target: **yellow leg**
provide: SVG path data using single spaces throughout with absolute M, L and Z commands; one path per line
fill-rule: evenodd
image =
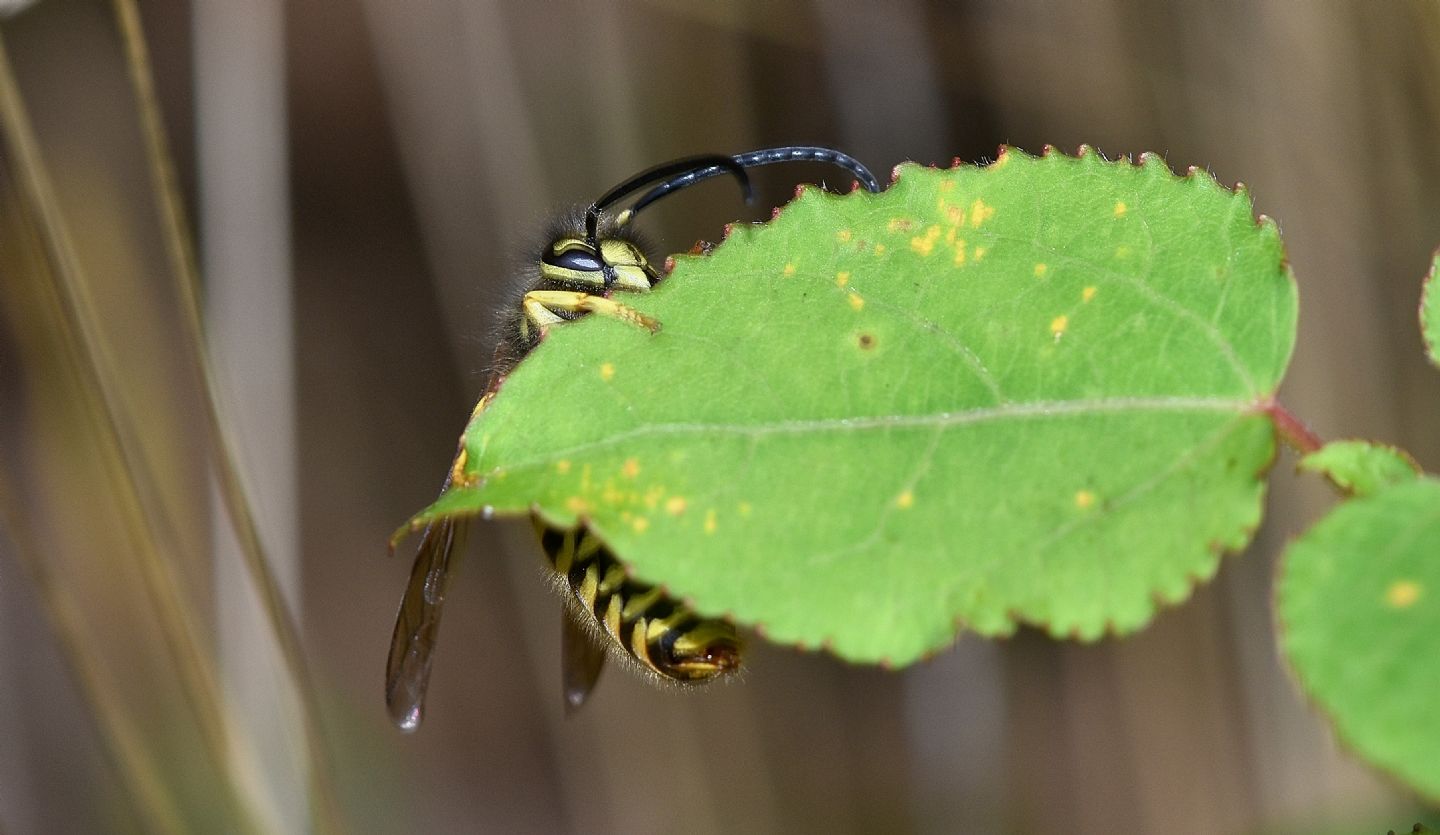
M 543 334 L 553 324 L 568 321 L 557 312 L 582 313 L 594 313 L 615 318 L 646 329 L 653 333 L 661 329 L 658 321 L 612 299 L 578 291 L 538 290 L 527 293 L 522 301 L 526 318 Z

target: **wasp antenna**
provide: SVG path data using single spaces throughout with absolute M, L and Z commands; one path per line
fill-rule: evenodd
M 876 193 L 881 190 L 880 184 L 868 168 L 853 157 L 838 150 L 817 146 L 785 146 L 774 148 L 757 150 L 734 156 L 735 161 L 747 168 L 782 162 L 814 162 L 830 164 L 846 170 L 869 192 Z
M 590 205 L 586 213 L 586 226 L 587 240 L 593 245 L 597 236 L 599 214 L 607 208 L 627 196 L 650 184 L 702 169 L 711 172 L 701 179 L 727 172 L 733 174 L 739 181 L 747 203 L 753 198 L 751 186 L 743 164 L 728 155 L 708 154 L 679 159 L 653 167 L 637 174 L 612 188 Z M 632 208 L 624 217 L 627 221 L 634 215 L 636 208 Z
M 881 190 L 879 183 L 872 173 L 854 157 L 833 149 L 816 146 L 784 146 L 757 150 L 735 155 L 730 161 L 744 169 L 782 162 L 816 162 L 834 165 L 847 171 L 868 191 L 873 193 Z M 729 168 L 717 164 L 678 172 L 670 179 L 656 186 L 644 195 L 631 207 L 627 219 L 662 197 L 701 181 L 725 172 Z

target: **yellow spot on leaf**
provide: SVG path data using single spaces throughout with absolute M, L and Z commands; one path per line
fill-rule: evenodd
M 627 478 L 634 478 L 640 473 L 640 466 L 637 459 L 633 458 L 629 458 L 622 465 L 621 473 Z
M 983 258 L 988 251 L 988 247 L 982 247 L 978 246 L 973 249 L 973 259 L 978 262 L 983 259 Z
M 954 250 L 953 263 L 956 267 L 965 265 L 967 259 L 965 245 L 963 240 L 957 242 Z
M 963 225 L 965 218 L 965 214 L 963 209 L 957 206 L 948 206 L 946 209 L 946 216 L 950 223 L 956 226 Z
M 837 272 L 835 280 L 838 287 L 845 287 L 848 283 L 850 279 L 850 273 L 847 271 Z
M 1114 208 L 1114 214 L 1116 218 L 1123 216 L 1127 211 L 1127 205 L 1122 201 L 1117 201 Z
M 717 517 L 714 509 L 709 509 L 706 514 L 703 525 L 704 533 L 711 534 L 715 533 L 717 526 Z
M 665 492 L 664 488 L 657 485 L 650 488 L 644 493 L 643 501 L 646 507 L 650 509 L 654 509 Z
M 1121 245 L 1116 247 L 1115 252 L 1115 257 L 1122 259 L 1127 258 L 1130 256 L 1132 249 L 1127 245 Z
M 644 533 L 648 528 L 650 523 L 648 518 L 644 517 L 637 517 L 632 521 L 632 526 L 636 533 Z
M 935 245 L 941 234 L 941 228 L 937 225 L 930 225 L 923 235 L 913 237 L 910 242 L 911 249 L 923 256 L 929 256 L 933 251 Z
M 1054 318 L 1050 324 L 1050 329 L 1057 339 L 1064 333 L 1068 325 L 1068 316 L 1061 315 Z
M 1096 498 L 1095 494 L 1091 491 L 1082 489 L 1076 492 L 1074 499 L 1075 505 L 1081 509 L 1087 509 L 1095 504 Z
M 738 504 L 738 512 L 743 517 L 749 517 L 752 511 L 752 505 L 748 502 L 743 501 Z
M 939 190 L 948 192 L 954 189 L 956 183 L 952 180 L 942 180 L 938 185 Z
M 1088 303 L 1093 299 L 1097 292 L 1097 288 L 1093 286 L 1086 286 L 1082 292 L 1082 300 Z
M 1398 580 L 1391 584 L 1385 593 L 1385 601 L 1390 607 L 1398 609 L 1405 609 L 1417 602 L 1421 595 L 1422 589 L 1418 583 L 1408 580 Z
M 881 243 L 877 243 L 874 247 L 874 254 L 878 256 L 883 256 L 886 250 L 886 246 Z
M 995 212 L 995 207 L 985 203 L 981 199 L 977 198 L 972 204 L 969 211 L 970 225 L 977 228 L 987 221 Z
M 683 497 L 675 496 L 666 501 L 665 506 L 666 511 L 672 515 L 678 516 L 684 512 L 687 506 L 687 501 Z
M 1044 277 L 1048 271 L 1048 266 L 1044 263 L 1037 263 L 1034 267 L 1034 274 L 1037 278 Z
M 887 226 L 888 231 L 892 233 L 907 231 L 913 226 L 913 221 L 907 218 L 901 218 L 897 217 L 888 221 Z
M 561 459 L 554 464 L 557 472 L 562 475 L 569 473 L 572 467 L 572 462 L 567 459 Z
M 837 231 L 836 236 L 837 240 L 842 243 L 850 241 L 852 237 L 852 232 L 848 229 L 844 229 Z
M 577 496 L 571 496 L 566 501 L 566 508 L 572 512 L 579 514 L 588 512 L 590 508 L 589 503 L 584 498 Z
M 782 270 L 783 275 L 787 277 L 795 275 L 796 271 L 796 266 L 792 263 L 787 263 Z
M 914 502 L 914 496 L 912 491 L 907 489 L 898 495 L 895 501 L 896 506 L 901 509 L 907 509 L 913 506 Z
M 848 293 L 848 300 L 851 307 L 856 311 L 860 311 L 864 306 L 864 298 L 859 294 L 854 292 Z
M 607 382 L 613 379 L 615 372 L 614 364 L 605 361 L 599 368 L 599 372 L 602 379 Z

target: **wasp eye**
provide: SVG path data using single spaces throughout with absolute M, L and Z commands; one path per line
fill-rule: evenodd
M 599 272 L 602 268 L 602 264 L 594 253 L 578 249 L 571 249 L 558 253 L 551 252 L 544 255 L 543 259 L 545 263 L 563 269 L 581 272 Z

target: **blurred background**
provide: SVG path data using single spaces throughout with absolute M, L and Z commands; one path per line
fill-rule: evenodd
M 166 0 L 0 2 L 0 110 L 5 118 L 0 222 L 0 832 L 300 831 L 413 832 L 958 832 L 1377 833 L 1440 821 L 1435 810 L 1344 753 L 1292 685 L 1275 652 L 1269 589 L 1278 553 L 1335 500 L 1323 484 L 1292 477 L 1294 455 L 1279 458 L 1264 528 L 1214 581 L 1135 638 L 1080 647 L 1026 631 L 1001 644 L 969 639 L 917 668 L 891 673 L 754 643 L 744 681 L 690 696 L 661 690 L 613 668 L 580 714 L 564 718 L 558 673 L 559 613 L 525 522 L 478 525 L 451 590 L 425 727 L 404 737 L 385 719 L 381 671 L 410 554 L 386 559 L 386 537 L 437 493 L 491 356 L 492 311 L 557 208 L 588 201 L 634 171 L 677 156 L 796 143 L 832 144 L 886 174 L 896 162 L 986 161 L 1003 142 L 1032 151 L 1090 143 L 1112 157 L 1150 152 L 1251 186 L 1259 210 L 1279 220 L 1301 291 L 1299 346 L 1281 399 L 1325 438 L 1364 437 L 1396 444 L 1440 470 L 1440 375 L 1423 363 L 1416 320 L 1420 282 L 1440 234 L 1440 6 L 1433 2 L 943 2 L 622 0 L 617 2 Z M 761 200 L 745 208 L 728 182 L 703 185 L 674 198 L 642 223 L 667 253 L 719 238 L 723 222 L 763 219 L 801 180 L 836 176 L 825 167 L 777 166 L 755 171 Z M 271 586 L 243 566 L 259 552 L 217 463 L 229 438 L 269 561 Z M 197 310 L 214 360 L 214 414 L 198 356 Z M 287 601 L 304 664 L 263 605 Z M 318 766 L 305 754 L 307 734 L 323 740 Z M 201 274 L 199 299 L 186 295 L 192 264 Z

